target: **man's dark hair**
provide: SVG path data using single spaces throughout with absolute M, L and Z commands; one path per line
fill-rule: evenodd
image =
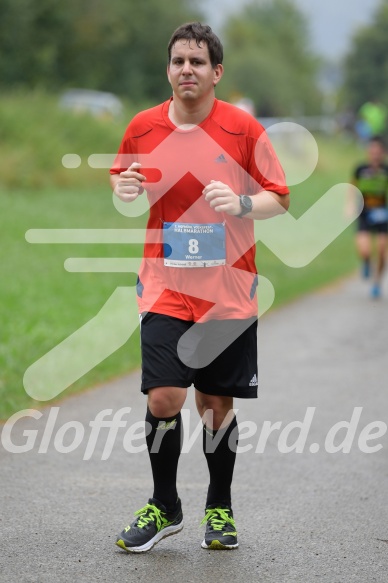
M 200 22 L 191 22 L 182 25 L 175 30 L 168 44 L 168 61 L 170 64 L 171 58 L 171 49 L 176 42 L 180 40 L 194 40 L 199 48 L 204 43 L 206 43 L 208 48 L 211 64 L 214 69 L 218 64 L 222 64 L 223 60 L 223 47 L 219 38 L 215 35 L 210 26 L 201 24 Z
M 379 144 L 384 150 L 385 148 L 385 141 L 383 137 L 384 136 L 377 135 L 375 135 L 370 138 L 369 137 L 368 143 L 370 144 L 374 143 Z

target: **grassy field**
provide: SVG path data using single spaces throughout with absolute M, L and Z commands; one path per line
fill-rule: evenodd
M 30 229 L 98 229 L 140 227 L 145 218 L 134 219 L 119 215 L 113 204 L 106 170 L 92 170 L 85 164 L 75 170 L 64 169 L 61 164 L 62 155 L 69 152 L 78 153 L 84 161 L 90 153 L 115 152 L 127 120 L 109 121 L 74 116 L 58 111 L 55 98 L 46 98 L 42 108 L 42 96 L 33 96 L 29 108 L 23 95 L 3 100 L 0 121 L 5 127 L 0 165 L 1 185 L 0 189 L 2 242 L 0 303 L 1 309 L 0 382 L 0 418 L 4 419 L 14 412 L 26 407 L 40 407 L 42 403 L 31 400 L 23 389 L 23 376 L 26 369 L 39 358 L 95 316 L 118 286 L 132 286 L 136 275 L 129 273 L 70 273 L 64 270 L 64 261 L 69 257 L 125 257 L 139 253 L 140 249 L 116 244 L 81 244 L 33 245 L 25 241 L 25 232 Z M 287 267 L 262 244 L 258 244 L 258 268 L 271 281 L 276 289 L 275 308 L 353 271 L 356 266 L 352 229 L 348 229 L 314 261 L 306 268 L 294 269 Z M 292 214 L 297 218 L 334 184 L 347 181 L 350 169 L 360 155 L 357 147 L 338 138 L 319 137 L 320 160 L 316 170 L 308 181 L 292 188 Z M 65 393 L 75 392 L 126 372 L 138 366 L 140 360 L 138 330 L 126 344 L 71 386 Z M 83 349 L 88 352 L 87 342 Z

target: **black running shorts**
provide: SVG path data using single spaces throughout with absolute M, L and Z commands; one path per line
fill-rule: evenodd
M 142 384 L 141 389 L 143 393 L 147 393 L 149 389 L 162 386 L 170 386 L 186 388 L 193 384 L 197 390 L 206 394 L 245 398 L 256 398 L 258 381 L 257 350 L 257 317 L 244 320 L 214 320 L 200 324 L 165 315 L 149 312 L 141 316 Z
M 357 225 L 357 231 L 365 231 L 370 233 L 381 234 L 388 234 L 388 222 L 385 221 L 380 223 L 371 224 L 368 219 L 367 213 L 363 212 L 358 218 Z

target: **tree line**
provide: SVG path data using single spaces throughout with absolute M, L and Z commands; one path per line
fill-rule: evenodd
M 344 71 L 343 102 L 351 108 L 357 111 L 362 104 L 372 99 L 380 101 L 388 106 L 388 0 L 381 0 L 370 24 L 361 27 L 357 30 L 353 39 L 351 49 L 344 63 Z
M 198 2 L 194 0 L 148 0 L 144 2 L 135 0 L 0 0 L 0 86 L 2 90 L 19 88 L 23 90 L 38 88 L 50 91 L 56 91 L 70 87 L 79 87 L 110 91 L 139 103 L 155 103 L 167 98 L 170 90 L 166 78 L 167 44 L 173 30 L 182 23 L 192 20 L 205 21 Z M 270 115 L 288 115 L 296 112 L 307 113 L 317 109 L 316 62 L 310 55 L 306 20 L 290 0 L 275 0 L 268 2 L 253 0 L 241 13 L 230 18 L 220 35 L 224 45 L 226 73 L 219 90 L 219 98 L 230 99 L 242 95 L 253 100 L 258 111 Z
M 40 89 L 55 92 L 72 86 L 110 91 L 127 98 L 134 103 L 156 103 L 169 97 L 170 89 L 165 74 L 167 58 L 166 46 L 172 32 L 179 24 L 192 20 L 205 21 L 199 0 L 146 0 L 29 0 L 0 0 L 0 91 Z M 321 97 L 317 81 L 320 62 L 312 52 L 307 20 L 292 0 L 252 0 L 240 12 L 228 18 L 220 34 L 225 50 L 225 76 L 217 89 L 219 98 L 230 100 L 247 97 L 254 101 L 258 115 L 291 115 L 320 113 Z M 360 29 L 354 37 L 351 50 L 344 64 L 343 104 L 355 109 L 372 97 L 388 102 L 388 0 L 382 0 L 371 24 Z

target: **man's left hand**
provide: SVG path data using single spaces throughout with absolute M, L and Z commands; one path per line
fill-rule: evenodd
M 241 211 L 239 196 L 234 193 L 229 186 L 219 181 L 212 180 L 204 189 L 203 193 L 205 196 L 205 200 L 209 202 L 211 207 L 217 212 L 224 212 L 230 215 L 238 215 Z

